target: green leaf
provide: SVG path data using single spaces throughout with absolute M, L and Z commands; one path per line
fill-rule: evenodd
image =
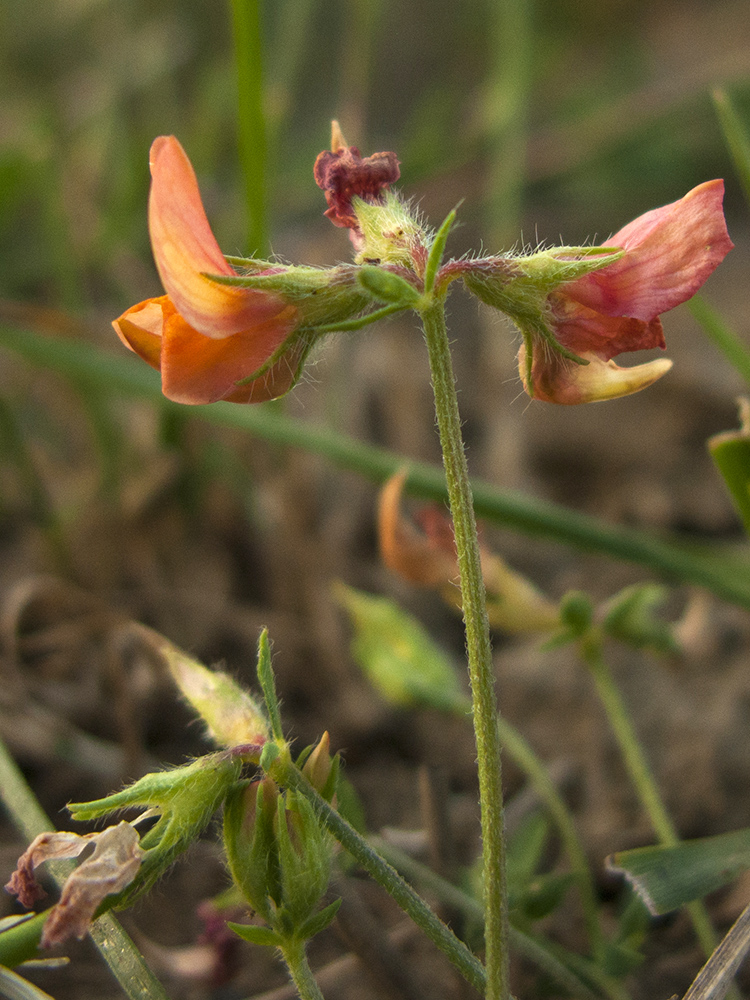
M 462 713 L 470 710 L 470 705 L 460 686 L 457 674 L 449 657 L 439 648 L 416 620 L 387 598 L 372 596 L 338 583 L 334 594 L 349 613 L 354 629 L 352 652 L 354 659 L 380 694 L 392 704 L 411 707 L 422 706 Z
M 681 650 L 670 625 L 654 616 L 653 612 L 656 607 L 663 602 L 667 594 L 667 589 L 657 584 L 647 583 L 625 588 L 608 602 L 607 611 L 603 621 L 603 628 L 609 635 L 637 649 L 648 649 L 661 654 L 676 655 Z
M 263 629 L 260 636 L 258 649 L 257 676 L 263 692 L 266 708 L 269 716 L 272 732 L 275 739 L 283 741 L 283 730 L 281 720 L 279 703 L 276 691 L 274 674 L 271 662 L 270 644 L 267 629 Z
M 244 940 L 254 944 L 269 947 L 279 947 L 281 943 L 281 939 L 277 933 L 269 928 L 253 925 L 247 925 L 228 922 L 227 927 Z
M 305 921 L 297 931 L 297 936 L 304 940 L 308 940 L 328 927 L 337 913 L 342 901 L 341 899 L 337 899 L 322 910 Z
M 746 397 L 739 400 L 741 428 L 736 431 L 723 432 L 710 438 L 707 443 L 710 454 L 732 498 L 735 507 L 744 525 L 746 533 L 750 534 L 750 402 Z
M 652 913 L 663 914 L 699 898 L 731 881 L 750 867 L 750 827 L 730 833 L 681 843 L 674 846 L 653 846 L 621 852 L 608 859 L 609 868 L 624 874 Z
M 728 94 L 720 88 L 714 91 L 712 96 L 723 134 L 737 174 L 748 202 L 750 205 L 750 136 L 747 129 L 741 120 Z
M 363 266 L 358 273 L 358 280 L 364 289 L 376 298 L 390 304 L 407 307 L 417 305 L 421 298 L 420 293 L 407 281 L 397 275 L 376 266 Z
M 507 871 L 510 890 L 522 891 L 534 877 L 540 864 L 549 833 L 549 823 L 543 812 L 535 812 L 526 817 L 508 841 L 507 850 Z

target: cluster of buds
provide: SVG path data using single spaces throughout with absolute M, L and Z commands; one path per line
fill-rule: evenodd
M 624 396 L 654 383 L 672 364 L 663 358 L 629 368 L 618 367 L 611 358 L 623 353 L 665 346 L 660 315 L 693 296 L 732 247 L 722 212 L 723 181 L 715 180 L 699 185 L 677 202 L 646 213 L 616 233 L 604 247 L 558 247 L 534 253 L 447 261 L 426 286 L 425 271 L 434 237 L 390 186 L 399 178 L 399 162 L 392 151 L 362 157 L 357 147 L 348 146 L 334 122 L 331 149 L 318 156 L 313 173 L 329 204 L 326 214 L 336 226 L 347 228 L 355 251 L 355 264 L 323 269 L 282 265 L 276 262 L 223 256 L 211 231 L 192 166 L 176 138 L 162 135 L 152 144 L 149 226 L 155 260 L 166 294 L 132 306 L 112 324 L 125 345 L 161 372 L 163 393 L 179 403 L 262 402 L 283 395 L 295 384 L 311 347 L 329 331 L 363 325 L 382 314 L 370 308 L 385 301 L 393 308 L 426 308 L 430 294 L 445 296 L 449 285 L 460 277 L 471 294 L 510 317 L 523 336 L 518 366 L 525 389 L 533 398 L 567 405 Z
M 224 804 L 224 841 L 227 860 L 233 880 L 256 915 L 265 925 L 229 924 L 238 935 L 253 943 L 281 947 L 292 936 L 298 941 L 305 941 L 326 927 L 337 911 L 340 899 L 318 911 L 321 899 L 328 887 L 334 850 L 334 839 L 320 824 L 310 803 L 302 796 L 289 790 L 282 792 L 272 777 L 267 775 L 259 780 L 243 782 L 234 788 Z M 327 801 L 334 799 L 338 773 L 338 758 L 330 755 L 329 737 L 326 732 L 314 749 L 303 754 L 302 773 Z

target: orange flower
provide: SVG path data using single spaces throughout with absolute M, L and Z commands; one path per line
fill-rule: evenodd
M 152 181 L 149 203 L 149 228 L 156 265 L 167 295 L 140 302 L 112 323 L 122 342 L 161 373 L 163 394 L 176 402 L 196 404 L 225 400 L 236 402 L 261 402 L 281 396 L 294 385 L 308 345 L 302 338 L 293 338 L 299 324 L 299 309 L 276 292 L 219 283 L 207 275 L 237 276 L 225 259 L 213 235 L 203 207 L 195 173 L 182 146 L 174 136 L 160 136 L 152 144 L 150 158 Z M 237 383 L 263 368 L 263 373 L 245 385 Z M 285 270 L 273 268 L 258 275 Z

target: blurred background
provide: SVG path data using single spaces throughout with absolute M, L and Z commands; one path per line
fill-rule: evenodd
M 196 168 L 209 219 L 225 253 L 272 252 L 284 261 L 325 266 L 351 257 L 347 236 L 323 219 L 324 198 L 311 177 L 315 156 L 329 144 L 332 117 L 363 154 L 394 149 L 401 160 L 401 186 L 435 226 L 463 198 L 448 254 L 542 244 L 602 241 L 639 213 L 677 199 L 705 179 L 725 177 L 727 224 L 736 248 L 705 288 L 705 298 L 747 339 L 748 214 L 717 119 L 711 91 L 723 87 L 745 122 L 750 121 L 750 20 L 743 0 L 445 2 L 370 0 L 277 0 L 260 4 L 265 155 L 255 165 L 255 216 L 248 216 L 242 161 L 234 21 L 240 6 L 205 0 L 50 0 L 43 8 L 5 3 L 0 43 L 0 328 L 55 340 L 70 336 L 118 358 L 125 354 L 109 323 L 129 305 L 160 292 L 147 234 L 148 148 L 156 134 L 177 134 Z M 334 579 L 395 597 L 417 614 L 461 663 L 461 624 L 433 598 L 394 580 L 378 562 L 374 522 L 377 487 L 321 458 L 125 397 L 106 383 L 60 376 L 0 345 L 0 612 L 3 682 L 0 730 L 56 823 L 66 800 L 98 797 L 157 762 L 176 763 L 205 750 L 205 741 L 160 675 L 117 641 L 117 622 L 143 620 L 208 663 L 221 662 L 250 684 L 259 628 L 270 626 L 287 723 L 302 747 L 328 728 L 364 804 L 369 826 L 421 827 L 420 774 L 440 774 L 459 863 L 470 863 L 477 846 L 473 748 L 469 728 L 427 711 L 397 712 L 369 689 L 351 662 L 348 630 L 329 588 Z M 708 435 L 735 426 L 740 380 L 683 306 L 664 319 L 672 372 L 646 393 L 597 407 L 563 408 L 528 402 L 516 377 L 514 331 L 457 290 L 448 306 L 472 474 L 617 522 L 728 547 L 742 545 L 742 530 L 704 449 Z M 745 613 L 682 589 L 670 598 L 674 616 L 690 610 L 695 636 L 691 655 L 677 667 L 627 661 L 616 666 L 682 834 L 698 835 L 750 824 L 748 629 Z M 540 654 L 537 643 L 496 637 L 496 656 L 504 709 L 544 758 L 575 779 L 578 822 L 598 870 L 606 853 L 650 839 L 584 675 L 568 654 Z M 302 421 L 388 448 L 408 459 L 439 462 L 425 352 L 415 322 L 402 318 L 324 343 L 297 390 L 277 408 Z M 224 885 L 217 849 L 209 841 L 135 914 L 135 925 L 175 997 L 244 997 L 284 982 L 271 958 L 246 958 L 225 992 L 179 973 L 176 956 L 199 932 L 195 904 Z M 601 601 L 644 571 L 489 528 L 491 544 L 553 597 L 580 587 Z M 683 990 L 695 969 L 689 930 L 679 922 L 659 930 L 636 997 Z M 55 996 L 119 995 L 84 945 L 73 968 L 37 980 Z M 0 854 L 9 873 L 22 844 L 8 823 Z M 459 986 L 440 971 L 436 996 L 460 996 Z M 733 916 L 742 892 L 722 900 L 719 921 Z M 385 925 L 396 920 L 390 909 L 367 899 Z M 521 776 L 508 764 L 509 794 L 522 790 Z M 319 961 L 331 961 L 347 948 L 338 942 Z M 352 995 L 344 979 L 325 995 Z

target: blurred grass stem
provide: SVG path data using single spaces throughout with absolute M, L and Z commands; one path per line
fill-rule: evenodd
M 29 363 L 56 371 L 64 377 L 81 382 L 89 379 L 100 389 L 105 386 L 113 396 L 120 394 L 147 400 L 161 407 L 163 412 L 180 413 L 185 419 L 196 419 L 218 427 L 238 429 L 281 445 L 300 448 L 322 456 L 341 468 L 351 470 L 382 484 L 404 466 L 404 456 L 357 440 L 326 427 L 315 427 L 286 415 L 273 406 L 244 407 L 225 402 L 187 408 L 162 397 L 158 375 L 124 350 L 118 357 L 88 343 L 61 336 L 46 336 L 27 325 L 0 320 L 0 345 L 25 358 Z M 507 489 L 500 489 L 485 480 L 471 480 L 475 511 L 479 517 L 509 529 L 641 565 L 672 579 L 703 587 L 729 602 L 750 609 L 750 572 L 746 558 L 716 554 L 696 545 L 689 546 L 667 537 L 662 539 L 633 528 L 611 524 L 550 502 Z M 406 490 L 416 497 L 443 502 L 447 496 L 444 473 L 438 466 L 410 461 Z
M 724 321 L 718 312 L 707 303 L 700 295 L 696 295 L 687 304 L 690 311 L 711 341 L 715 344 L 745 381 L 750 385 L 750 349 L 740 338 Z
M 238 114 L 238 137 L 244 177 L 245 201 L 248 219 L 248 249 L 250 253 L 266 259 L 270 252 L 267 226 L 267 150 L 265 117 L 263 103 L 263 50 L 261 0 L 231 0 L 232 16 L 237 68 Z
M 624 760 L 625 765 L 638 796 L 647 813 L 660 843 L 666 846 L 676 846 L 679 842 L 679 837 L 662 799 L 658 787 L 622 698 L 601 650 L 601 637 L 595 629 L 583 638 L 581 645 L 581 654 L 592 676 Z M 704 905 L 701 901 L 694 901 L 686 906 L 697 936 L 708 958 L 717 945 L 717 938 Z
M 500 742 L 497 721 L 498 716 L 494 686 L 494 676 L 486 604 L 472 494 L 461 429 L 454 375 L 442 296 L 430 296 L 421 316 L 428 350 L 437 418 L 458 559 L 476 742 L 481 811 L 487 988 L 485 996 L 490 1000 L 509 1000 L 507 891 Z

